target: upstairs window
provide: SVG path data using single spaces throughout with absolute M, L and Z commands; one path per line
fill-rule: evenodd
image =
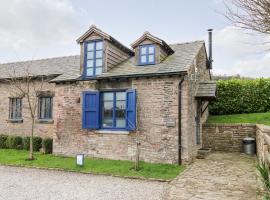
M 139 47 L 139 64 L 142 65 L 155 64 L 155 46 L 153 45 L 143 45 Z
M 90 42 L 86 42 L 85 45 L 85 76 L 89 77 L 90 76 L 94 76 L 102 74 L 103 60 L 103 42 L 101 41 L 92 41 Z
M 9 119 L 13 120 L 17 120 L 22 119 L 22 98 L 10 98 L 9 111 Z
M 41 96 L 40 98 L 39 96 L 39 100 L 38 109 L 39 107 L 38 117 L 39 119 L 44 120 L 52 119 L 52 112 L 53 100 L 52 102 L 53 98 L 51 97 L 47 97 Z

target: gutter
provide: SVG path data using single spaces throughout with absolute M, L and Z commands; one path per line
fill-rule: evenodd
M 181 165 L 182 163 L 182 155 L 181 157 L 182 151 L 182 129 L 181 131 L 182 127 L 182 114 L 181 110 L 182 106 L 182 99 L 181 101 L 182 95 L 182 84 L 184 81 L 184 77 L 186 76 L 183 76 L 179 83 L 178 90 L 178 164 Z

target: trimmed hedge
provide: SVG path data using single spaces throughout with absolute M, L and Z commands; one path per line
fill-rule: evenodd
M 29 150 L 30 148 L 30 137 L 11 136 L 5 135 L 0 135 L 0 149 L 6 149 L 4 148 L 11 149 L 16 149 L 21 150 L 19 149 Z M 44 147 L 44 152 L 48 154 L 51 153 L 52 153 L 52 145 L 53 141 L 51 138 L 47 138 L 43 139 L 40 137 L 34 137 L 33 140 L 33 151 L 39 151 L 41 147 Z
M 46 138 L 42 140 L 42 146 L 44 150 L 44 153 L 47 154 L 51 154 L 53 149 L 53 139 L 49 138 Z
M 235 114 L 250 113 L 265 112 L 270 111 L 270 79 L 254 79 L 250 80 L 244 79 L 233 79 L 229 80 L 221 80 L 217 81 L 217 100 L 210 103 L 209 108 L 209 112 L 214 115 Z
M 7 148 L 6 143 L 6 141 L 8 137 L 7 135 L 0 135 L 0 148 L 4 149 Z
M 16 136 L 8 136 L 6 140 L 6 147 L 10 149 L 18 149 L 18 150 L 23 148 L 22 141 L 22 137 Z
M 42 138 L 40 137 L 34 137 L 33 140 L 33 151 L 39 151 L 42 146 Z

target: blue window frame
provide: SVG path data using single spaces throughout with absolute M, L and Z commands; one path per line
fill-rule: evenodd
M 103 62 L 103 41 L 100 40 L 97 40 L 93 41 L 85 42 L 84 52 L 84 76 L 86 77 L 90 77 L 102 74 Z
M 102 99 L 101 106 L 102 104 L 101 115 L 101 128 L 106 129 L 125 129 L 126 127 L 126 92 L 124 91 L 115 91 L 113 92 L 103 92 L 102 95 Z
M 135 89 L 128 89 L 130 90 L 125 90 L 99 91 L 87 91 L 83 92 L 83 102 L 82 127 L 85 129 L 95 129 L 118 130 L 127 130 L 132 131 L 136 129 L 136 93 Z
M 151 44 L 147 45 L 141 45 L 139 48 L 139 63 L 140 65 L 144 65 L 155 64 L 155 46 Z

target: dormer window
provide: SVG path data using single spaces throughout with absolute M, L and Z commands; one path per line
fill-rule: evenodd
M 144 65 L 155 64 L 155 46 L 151 44 L 147 45 L 141 45 L 139 49 L 139 63 L 140 65 Z
M 103 62 L 103 41 L 97 40 L 98 41 L 93 41 L 85 42 L 85 65 L 84 63 L 85 69 L 85 76 L 89 77 L 90 76 L 94 76 L 102 74 Z

